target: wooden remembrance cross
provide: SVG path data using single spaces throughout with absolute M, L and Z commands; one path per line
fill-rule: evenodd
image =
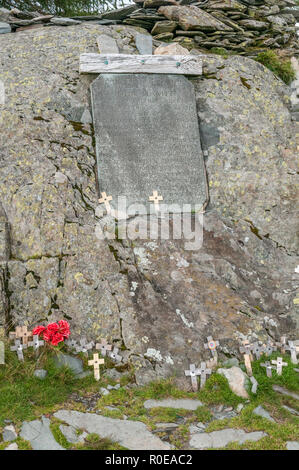
M 155 214 L 155 218 L 161 216 L 162 209 L 176 207 L 176 212 L 199 213 L 207 199 L 204 161 L 200 139 L 194 86 L 185 76 L 202 76 L 202 57 L 192 55 L 179 56 L 163 55 L 151 55 L 151 48 L 143 48 L 142 54 L 117 54 L 117 45 L 111 37 L 102 39 L 101 35 L 98 39 L 100 54 L 86 53 L 80 55 L 80 73 L 90 73 L 99 75 L 91 84 L 91 98 L 93 122 L 95 133 L 97 165 L 100 198 L 98 202 L 106 208 L 106 212 L 113 216 L 118 211 L 124 215 L 123 219 L 131 216 Z M 120 209 L 120 198 L 125 201 L 125 208 Z M 153 40 L 147 35 L 146 42 Z M 139 45 L 143 42 L 139 34 Z
M 93 359 L 88 361 L 88 365 L 93 365 L 94 367 L 94 374 L 95 380 L 99 381 L 100 379 L 100 368 L 99 370 L 100 365 L 104 364 L 104 359 L 99 359 L 99 357 L 98 353 L 94 354 L 93 355 Z

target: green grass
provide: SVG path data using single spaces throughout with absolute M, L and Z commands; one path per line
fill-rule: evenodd
M 63 404 L 71 392 L 81 389 L 95 388 L 95 384 L 92 376 L 81 380 L 76 380 L 70 370 L 66 368 L 58 369 L 54 366 L 53 353 L 45 351 L 40 357 L 37 366 L 35 354 L 30 351 L 25 351 L 25 359 L 24 363 L 19 361 L 15 353 L 6 348 L 6 364 L 0 366 L 0 428 L 6 418 L 17 424 L 24 420 L 31 420 L 42 414 L 51 412 L 57 404 Z M 33 375 L 36 368 L 43 368 L 47 370 L 48 374 L 45 380 L 40 380 Z
M 267 378 L 265 369 L 259 363 L 276 358 L 281 353 L 275 353 L 269 358 L 264 357 L 252 364 L 253 374 L 258 382 L 258 392 L 254 396 L 249 389 L 250 403 L 234 394 L 230 389 L 226 378 L 216 372 L 209 377 L 204 388 L 196 393 L 181 390 L 176 387 L 173 379 L 153 382 L 146 386 L 113 390 L 98 401 L 97 407 L 101 415 L 121 419 L 126 415 L 128 420 L 135 420 L 143 422 L 153 431 L 159 422 L 176 422 L 180 425 L 170 434 L 170 441 L 179 450 L 187 447 L 189 439 L 189 427 L 191 423 L 202 422 L 207 423 L 207 432 L 228 427 L 242 428 L 247 431 L 263 430 L 269 435 L 256 443 L 246 443 L 241 446 L 235 443 L 231 444 L 227 449 L 284 449 L 287 440 L 299 440 L 299 419 L 283 408 L 284 404 L 299 411 L 299 403 L 294 399 L 273 392 L 272 385 L 277 384 L 293 391 L 299 391 L 299 374 L 295 371 L 288 355 L 283 358 L 288 365 L 284 367 L 282 376 L 278 376 L 274 370 L 272 378 Z M 51 430 L 58 443 L 66 449 L 75 449 L 114 450 L 123 449 L 116 443 L 95 435 L 89 435 L 82 444 L 69 444 L 59 429 L 60 421 L 51 416 L 56 410 L 65 407 L 85 411 L 84 405 L 70 402 L 69 396 L 73 391 L 84 397 L 99 391 L 99 387 L 116 383 L 111 379 L 101 378 L 101 382 L 95 382 L 92 376 L 77 381 L 68 369 L 57 369 L 54 364 L 52 351 L 45 349 L 37 364 L 35 354 L 25 350 L 25 363 L 19 362 L 15 353 L 7 351 L 6 364 L 0 367 L 0 433 L 6 419 L 11 419 L 18 432 L 22 421 L 35 419 L 43 414 L 51 417 Z M 148 399 L 171 398 L 188 398 L 201 400 L 204 405 L 199 407 L 194 411 L 158 407 L 146 410 L 143 403 Z M 239 415 L 231 419 L 212 421 L 210 406 L 222 404 L 236 408 L 240 402 L 245 406 Z M 272 423 L 251 413 L 260 404 L 267 409 L 276 422 Z M 33 376 L 33 372 L 37 368 L 45 368 L 48 372 L 47 378 L 42 381 Z M 119 381 L 124 386 L 133 379 L 133 370 L 129 368 L 124 371 L 128 374 Z M 18 438 L 16 441 L 21 449 L 30 449 L 30 444 Z M 0 450 L 9 445 L 0 441 Z M 106 406 L 112 406 L 116 408 L 109 411 Z M 85 365 L 87 360 L 83 358 Z
M 287 84 L 288 84 L 295 79 L 295 72 L 289 59 L 283 59 L 278 56 L 274 51 L 269 50 L 269 51 L 259 53 L 255 60 L 262 64 L 274 73 L 280 78 Z
M 78 450 L 129 450 L 124 447 L 113 441 L 107 438 L 102 438 L 96 434 L 90 434 L 85 438 L 85 442 L 81 444 L 77 444 L 74 448 Z

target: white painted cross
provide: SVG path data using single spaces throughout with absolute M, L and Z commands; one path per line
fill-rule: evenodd
M 213 356 L 213 357 L 217 357 L 217 353 L 216 349 L 218 345 L 219 347 L 219 341 L 214 341 L 212 336 L 208 336 L 207 339 L 207 343 L 204 344 L 204 348 L 210 350 Z
M 286 363 L 282 361 L 284 360 L 280 357 L 278 357 L 277 360 L 272 360 L 271 362 L 276 365 L 276 370 L 278 375 L 281 376 L 282 374 L 282 367 L 289 365 Z
M 270 356 L 273 352 L 273 351 L 277 351 L 277 348 L 272 342 L 268 341 L 267 345 L 264 345 L 264 351 L 266 355 L 266 356 Z
M 272 371 L 273 367 L 269 361 L 264 362 L 266 363 L 261 363 L 260 365 L 261 367 L 265 367 L 266 369 L 267 377 L 272 377 Z
M 69 348 L 73 349 L 77 349 L 78 347 L 78 343 L 73 339 L 67 339 L 65 342 L 65 343 Z
M 18 339 L 15 340 L 15 345 L 10 347 L 11 351 L 16 351 L 18 356 L 18 358 L 20 361 L 24 361 L 24 357 L 23 352 L 24 349 L 27 349 L 27 345 L 21 344 L 21 341 Z
M 108 344 L 108 343 L 104 338 L 103 340 L 102 338 L 101 343 L 96 343 L 96 349 L 101 351 L 101 355 L 104 356 L 108 355 L 107 354 L 107 351 L 111 351 L 112 350 L 112 346 Z
M 154 202 L 155 210 L 158 211 L 159 211 L 159 201 L 161 201 L 163 200 L 163 196 L 162 195 L 160 196 L 158 195 L 158 191 L 153 191 L 153 195 L 151 196 L 149 196 L 149 201 Z
M 99 381 L 100 377 L 100 365 L 104 364 L 104 359 L 100 359 L 98 353 L 94 354 L 93 355 L 93 359 L 88 361 L 88 365 L 93 366 L 94 368 L 94 376 L 96 381 Z
M 255 356 L 258 361 L 263 353 L 265 348 L 264 345 L 259 344 L 259 342 L 257 342 L 252 345 L 252 352 Z
M 31 347 L 33 347 L 37 355 L 39 351 L 39 347 L 44 345 L 44 340 L 39 340 L 39 336 L 38 335 L 34 335 L 32 341 L 28 342 L 28 346 Z
M 106 192 L 102 192 L 101 195 L 102 196 L 99 200 L 100 205 L 101 204 L 104 204 L 107 212 L 107 214 L 109 214 L 111 213 L 111 209 L 110 202 L 111 201 L 113 200 L 112 196 L 107 196 Z
M 84 353 L 85 356 L 88 356 L 88 351 L 92 349 L 94 347 L 95 343 L 92 341 L 88 343 L 87 342 L 86 338 L 82 338 L 80 341 L 80 345 L 76 347 L 76 351 L 77 353 L 80 352 Z
M 299 347 L 295 345 L 293 341 L 288 341 L 288 345 L 284 347 L 286 351 L 290 351 L 291 357 L 291 362 L 294 364 L 298 364 L 297 353 L 299 351 Z
M 196 392 L 198 391 L 198 384 L 197 375 L 198 377 L 201 373 L 200 369 L 196 368 L 195 365 L 196 364 L 191 364 L 189 370 L 185 370 L 185 376 L 190 376 L 191 380 L 191 383 L 193 391 Z
M 211 369 L 207 368 L 205 362 L 201 362 L 200 371 L 200 388 L 202 389 L 204 386 L 206 382 L 206 379 L 207 375 L 211 374 Z
M 121 362 L 122 360 L 122 355 L 121 357 L 118 353 L 119 349 L 116 347 L 114 347 L 113 351 L 111 351 L 109 355 L 112 360 L 117 362 Z

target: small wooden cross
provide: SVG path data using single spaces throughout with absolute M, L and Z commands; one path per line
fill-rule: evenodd
M 252 346 L 252 352 L 255 356 L 257 360 L 259 360 L 264 351 L 264 345 L 259 344 L 259 342 L 255 342 Z
M 104 364 L 104 359 L 100 359 L 98 353 L 94 354 L 93 355 L 93 360 L 89 360 L 88 363 L 88 365 L 92 366 L 93 364 L 94 370 L 94 376 L 96 381 L 99 381 L 100 377 L 100 365 Z
M 24 361 L 24 357 L 23 352 L 24 349 L 27 349 L 27 345 L 21 344 L 21 341 L 18 339 L 15 340 L 15 345 L 10 347 L 11 351 L 16 351 L 18 356 L 18 358 L 20 361 Z
M 252 376 L 252 372 L 251 361 L 252 357 L 251 352 L 252 347 L 247 340 L 242 344 L 244 345 L 240 347 L 240 352 L 243 353 L 244 357 L 244 360 L 247 373 L 250 376 Z
M 284 360 L 280 357 L 278 357 L 277 360 L 272 360 L 271 362 L 276 365 L 276 370 L 278 375 L 281 376 L 282 374 L 282 367 L 289 365 L 286 363 L 282 361 Z
M 272 369 L 273 367 L 269 361 L 264 362 L 266 363 L 261 363 L 260 365 L 261 367 L 265 367 L 266 369 L 267 377 L 272 377 Z
M 207 337 L 207 343 L 204 344 L 204 348 L 207 349 L 209 349 L 214 357 L 217 357 L 217 353 L 216 349 L 218 345 L 219 347 L 219 341 L 214 341 L 212 336 L 208 336 L 210 337 Z
M 34 335 L 32 341 L 28 342 L 28 346 L 31 347 L 33 347 L 37 355 L 39 351 L 39 347 L 44 345 L 44 340 L 39 340 L 39 336 L 38 335 Z
M 111 211 L 110 201 L 112 201 L 112 196 L 107 196 L 106 192 L 102 192 L 101 195 L 102 196 L 99 200 L 100 205 L 101 204 L 104 204 L 107 212 L 109 214 Z
M 297 353 L 299 350 L 299 348 L 295 345 L 293 341 L 288 341 L 288 345 L 284 347 L 286 351 L 290 351 L 291 355 L 291 362 L 294 364 L 298 364 Z
M 102 339 L 101 342 L 96 344 L 96 349 L 101 351 L 101 355 L 105 357 L 107 355 L 107 351 L 111 351 L 112 350 L 112 346 L 108 344 L 108 342 L 104 339 Z
M 191 364 L 189 370 L 185 370 L 185 375 L 191 377 L 191 383 L 193 391 L 196 392 L 198 391 L 198 384 L 197 375 L 198 377 L 201 373 L 200 369 L 195 368 L 195 364 Z
M 78 347 L 78 343 L 73 339 L 67 339 L 65 342 L 65 343 L 68 347 L 72 349 L 76 349 Z
M 206 369 L 206 364 L 205 362 L 201 362 L 201 365 L 199 370 L 200 372 L 200 388 L 202 389 L 204 386 L 206 382 L 206 379 L 207 375 L 211 374 L 211 369 L 207 368 Z
M 117 362 L 121 362 L 122 360 L 122 355 L 121 357 L 118 353 L 119 350 L 116 346 L 115 348 L 114 346 L 113 351 L 110 352 L 109 355 L 112 360 Z
M 285 352 L 285 347 L 287 344 L 287 340 L 286 336 L 282 336 L 280 342 L 276 342 L 276 346 L 279 347 L 282 354 L 285 354 L 286 350 Z
M 266 355 L 266 356 L 270 356 L 273 352 L 273 351 L 277 351 L 277 348 L 273 343 L 269 342 L 268 341 L 267 345 L 264 345 L 264 351 Z
M 9 335 L 11 340 L 12 339 L 20 339 L 21 337 L 23 345 L 27 345 L 29 337 L 32 337 L 32 332 L 28 330 L 27 326 L 17 326 L 15 332 L 11 332 Z
M 157 191 L 153 191 L 153 195 L 151 196 L 149 196 L 149 201 L 154 202 L 155 210 L 159 211 L 159 201 L 162 201 L 163 199 L 162 195 L 160 196 L 159 196 Z
M 92 341 L 88 343 L 87 342 L 86 338 L 82 338 L 80 341 L 80 345 L 76 347 L 76 352 L 80 352 L 84 353 L 85 356 L 88 356 L 88 351 L 92 349 L 94 346 L 95 345 L 93 341 Z

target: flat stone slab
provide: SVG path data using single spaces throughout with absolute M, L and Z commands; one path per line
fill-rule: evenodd
M 83 433 L 79 435 L 77 434 L 76 429 L 72 426 L 60 425 L 59 428 L 62 433 L 69 443 L 83 443 L 85 438 L 87 435 L 88 434 L 83 432 Z
M 149 34 L 145 34 L 137 33 L 135 38 L 136 46 L 138 50 L 141 55 L 151 55 L 153 50 L 153 40 L 151 35 Z
M 116 210 L 115 200 L 119 196 L 126 197 L 127 205 L 138 204 L 145 206 L 144 211 L 140 208 L 138 213 L 149 213 L 149 197 L 156 191 L 163 196 L 163 204 L 189 204 L 193 207 L 204 203 L 206 199 L 205 178 L 193 85 L 183 76 L 176 75 L 142 74 L 102 74 L 91 85 L 92 104 L 95 133 L 99 183 L 100 191 L 114 198 L 109 204 Z
M 190 410 L 196 410 L 198 407 L 203 406 L 202 402 L 198 400 L 184 399 L 171 399 L 155 400 L 149 399 L 151 400 L 146 400 L 144 403 L 144 407 L 148 409 L 152 408 L 161 407 Z
M 167 450 L 171 449 L 170 444 L 164 442 L 158 437 L 152 434 L 147 428 L 145 424 L 137 421 L 124 420 L 109 418 L 90 413 L 84 413 L 76 411 L 60 410 L 54 414 L 55 417 L 76 428 L 83 429 L 90 433 L 95 433 L 102 437 L 110 439 L 131 450 Z
M 8 23 L 0 22 L 0 34 L 4 34 L 12 32 L 11 31 L 11 27 Z
M 191 448 L 201 449 L 214 448 L 219 448 L 226 447 L 229 443 L 233 442 L 237 442 L 241 445 L 247 441 L 252 441 L 256 442 L 262 438 L 267 436 L 267 434 L 263 432 L 253 432 L 247 433 L 240 429 L 230 429 L 224 429 L 219 431 L 215 431 L 210 433 L 203 433 L 193 434 L 189 444 Z
M 119 52 L 119 48 L 118 48 L 116 40 L 112 37 L 105 34 L 101 34 L 101 35 L 97 37 L 97 42 L 100 54 L 118 54 Z
M 50 421 L 48 418 L 42 417 L 42 421 L 36 420 L 29 422 L 24 422 L 21 429 L 20 436 L 24 439 L 30 442 L 33 450 L 66 450 L 61 446 L 59 445 L 53 436 L 50 427 Z
M 83 373 L 84 373 L 83 362 L 80 358 L 77 358 L 67 354 L 60 353 L 55 359 L 55 364 L 58 368 L 65 367 L 65 366 L 71 369 L 72 371 L 77 377 Z
M 269 413 L 269 412 L 264 409 L 260 404 L 259 406 L 254 409 L 253 412 L 256 415 L 264 418 L 270 421 L 275 422 L 275 421 Z
M 287 450 L 299 450 L 299 442 L 297 441 L 287 441 L 286 446 Z

